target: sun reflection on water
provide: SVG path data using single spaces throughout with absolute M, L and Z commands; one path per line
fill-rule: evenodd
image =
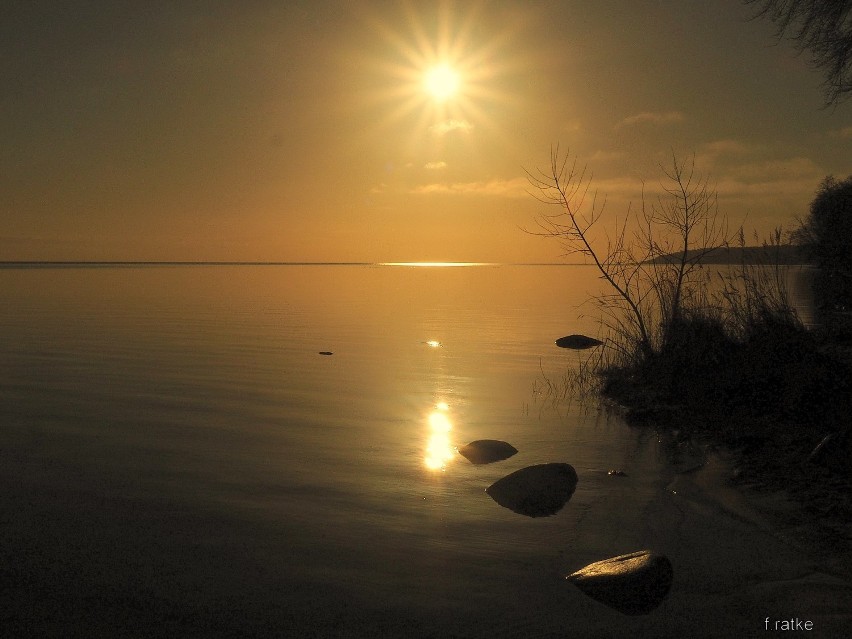
M 447 463 L 455 456 L 455 451 L 451 444 L 450 435 L 452 424 L 447 414 L 449 407 L 445 402 L 438 402 L 435 408 L 428 418 L 429 432 L 426 446 L 425 463 L 426 467 L 433 471 L 444 470 Z

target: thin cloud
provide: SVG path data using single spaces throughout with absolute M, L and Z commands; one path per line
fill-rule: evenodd
M 529 197 L 529 181 L 525 178 L 514 178 L 510 179 L 496 179 L 485 181 L 446 183 L 433 183 L 419 186 L 412 189 L 411 194 L 429 195 L 433 194 L 496 197 L 514 198 Z
M 432 126 L 430 129 L 435 136 L 443 136 L 455 131 L 466 134 L 470 132 L 473 128 L 473 126 L 468 120 L 461 120 L 451 119 Z
M 794 157 L 789 159 L 749 163 L 729 168 L 721 175 L 714 185 L 720 197 L 794 198 L 813 193 L 825 174 L 820 166 L 808 158 Z
M 794 180 L 802 178 L 809 178 L 822 175 L 822 169 L 809 158 L 801 157 L 796 157 L 788 159 L 749 163 L 733 168 L 730 173 L 750 182 L 772 182 L 786 180 Z
M 715 189 L 720 197 L 733 198 L 755 198 L 762 203 L 773 202 L 779 198 L 794 198 L 806 193 L 811 194 L 824 176 L 824 169 L 807 157 L 793 157 L 788 159 L 759 162 L 750 162 L 728 167 L 723 171 L 711 175 L 710 186 Z M 453 195 L 475 197 L 513 198 L 531 198 L 531 189 L 528 180 L 522 176 L 514 178 L 464 182 L 434 182 L 412 188 L 409 192 L 418 195 Z M 639 203 L 644 189 L 645 198 L 653 199 L 659 196 L 665 196 L 660 180 L 652 179 L 645 182 L 635 177 L 627 175 L 593 179 L 588 197 L 593 199 L 595 192 L 600 204 L 605 199 L 611 199 L 616 211 L 625 202 Z M 715 151 L 727 150 L 732 154 L 736 152 L 749 153 L 755 150 L 745 145 L 721 141 L 713 147 Z
M 703 153 L 709 154 L 714 156 L 723 155 L 742 155 L 750 152 L 753 148 L 738 140 L 728 139 L 721 139 L 704 144 L 701 149 Z
M 582 130 L 583 126 L 581 120 L 577 118 L 569 120 L 564 124 L 563 131 L 570 133 L 576 133 Z
M 700 146 L 698 150 L 695 154 L 696 163 L 701 170 L 707 172 L 716 173 L 720 164 L 725 164 L 748 155 L 752 155 L 759 150 L 756 146 L 747 144 L 735 139 L 721 139 L 706 143 Z
M 447 163 L 443 161 L 436 161 L 432 162 L 429 162 L 424 165 L 424 168 L 428 170 L 439 170 L 443 169 L 447 167 Z
M 678 111 L 671 111 L 667 112 L 644 112 L 629 116 L 616 125 L 616 128 L 620 128 L 648 123 L 658 125 L 680 122 L 684 120 L 684 114 Z
M 627 153 L 624 151 L 608 151 L 598 150 L 589 157 L 589 162 L 603 162 L 621 160 L 627 157 Z

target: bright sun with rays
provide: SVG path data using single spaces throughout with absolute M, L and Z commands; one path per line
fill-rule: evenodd
M 444 101 L 449 99 L 458 93 L 460 84 L 460 77 L 458 73 L 448 65 L 440 65 L 429 68 L 424 75 L 423 85 L 426 92 L 438 101 Z
M 521 24 L 516 21 L 495 20 L 490 17 L 491 5 L 485 0 L 475 0 L 469 3 L 450 4 L 442 3 L 424 3 L 421 10 L 416 3 L 404 4 L 398 15 L 367 12 L 365 16 L 366 27 L 377 35 L 376 42 L 382 44 L 365 59 L 365 67 L 377 81 L 374 89 L 364 93 L 364 107 L 381 107 L 381 117 L 374 110 L 374 120 L 381 129 L 401 122 L 410 133 L 410 145 L 421 145 L 426 138 L 441 138 L 455 131 L 458 138 L 476 129 L 481 141 L 486 131 L 491 141 L 504 135 L 493 117 L 496 105 L 502 113 L 519 103 L 519 98 L 510 89 L 518 69 L 528 69 L 531 64 L 526 54 L 512 46 L 518 39 Z

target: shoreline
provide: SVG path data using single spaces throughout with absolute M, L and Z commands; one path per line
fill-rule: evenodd
M 736 483 L 732 479 L 737 464 L 730 453 L 722 454 L 717 451 L 708 455 L 707 463 L 695 473 L 678 473 L 673 478 L 666 488 L 679 494 L 691 494 L 694 499 L 710 501 L 722 510 L 726 515 L 737 519 L 807 555 L 833 574 L 846 579 L 852 578 L 852 566 L 848 544 L 837 545 L 838 538 L 829 539 L 825 525 L 840 524 L 845 526 L 847 535 L 852 531 L 852 525 L 837 521 L 806 519 L 802 513 L 802 506 L 786 491 L 780 488 L 767 486 L 761 487 L 755 483 Z
M 852 596 L 852 575 L 849 571 L 849 552 L 827 553 L 828 548 L 814 539 L 813 527 L 784 524 L 799 507 L 781 492 L 760 492 L 730 483 L 733 461 L 712 451 L 700 468 L 679 472 L 671 466 L 663 470 L 664 489 L 645 519 L 648 537 L 667 550 L 676 570 L 670 605 L 701 620 L 688 636 L 752 636 L 766 630 L 764 626 L 767 615 L 771 622 L 795 617 L 813 622 L 813 636 L 843 636 L 852 620 L 848 602 Z M 709 620 L 715 620 L 716 630 L 705 634 L 701 629 Z

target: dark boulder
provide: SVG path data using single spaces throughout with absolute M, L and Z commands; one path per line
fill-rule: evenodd
M 673 577 L 673 569 L 668 557 L 646 550 L 642 550 L 593 563 L 565 577 L 587 595 L 627 615 L 640 615 L 647 614 L 659 606 L 669 592 Z
M 558 347 L 578 350 L 589 349 L 603 344 L 602 341 L 587 336 L 576 334 L 560 337 L 555 343 Z
M 509 458 L 519 452 L 512 445 L 504 441 L 496 440 L 476 440 L 459 449 L 458 452 L 472 463 L 478 465 L 491 463 Z
M 487 488 L 485 492 L 500 505 L 520 514 L 531 517 L 550 516 L 561 510 L 573 495 L 578 479 L 575 469 L 568 463 L 549 463 L 526 467 L 502 478 Z

